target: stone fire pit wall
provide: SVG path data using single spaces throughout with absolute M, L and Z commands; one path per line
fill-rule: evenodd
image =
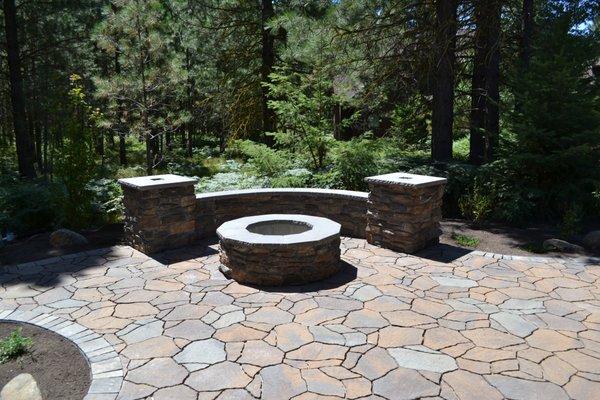
M 239 218 L 222 224 L 217 230 L 221 249 L 220 253 L 221 271 L 227 276 L 241 283 L 270 286 L 293 285 L 304 284 L 324 279 L 338 272 L 340 267 L 340 224 L 325 218 L 304 215 L 288 214 L 269 214 Z M 256 231 L 251 227 L 264 224 L 289 224 L 304 228 L 306 231 L 284 233 Z
M 276 188 L 274 189 L 250 189 L 203 193 L 197 195 L 196 213 L 198 234 L 201 238 L 213 236 L 218 226 L 225 222 L 238 218 L 249 216 L 267 214 L 303 214 L 328 218 L 342 225 L 341 235 L 359 238 L 365 238 L 367 202 L 368 194 L 363 192 L 327 189 L 297 188 Z
M 369 243 L 404 253 L 412 253 L 439 242 L 442 198 L 447 179 L 434 177 L 402 173 L 395 173 L 365 178 L 370 190 L 368 202 L 366 238 Z
M 193 187 L 198 180 L 169 174 L 123 179 L 118 180 L 123 189 L 125 214 L 124 227 L 127 242 L 136 249 L 144 253 L 151 253 L 193 244 L 197 236 L 196 231 L 195 207 L 196 199 Z

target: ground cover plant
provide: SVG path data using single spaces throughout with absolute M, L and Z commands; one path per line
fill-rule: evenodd
M 19 327 L 13 331 L 5 338 L 0 340 L 0 364 L 1 364 L 9 360 L 17 358 L 27 353 L 33 344 L 31 339 L 22 335 L 22 331 Z

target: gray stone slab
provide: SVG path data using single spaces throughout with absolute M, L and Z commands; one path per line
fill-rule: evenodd
M 434 186 L 444 184 L 448 181 L 446 178 L 412 174 L 398 172 L 400 173 L 395 173 L 373 176 L 365 178 L 365 181 L 369 183 L 394 184 L 405 186 L 415 187 L 416 188 Z
M 119 179 L 118 183 L 124 186 L 130 187 L 142 191 L 156 189 L 162 189 L 185 186 L 194 185 L 199 181 L 195 178 L 191 178 L 172 174 L 166 174 L 162 175 L 155 175 L 139 177 Z

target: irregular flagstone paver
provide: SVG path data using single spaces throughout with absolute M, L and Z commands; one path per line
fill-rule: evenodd
M 563 351 L 583 347 L 580 341 L 564 335 L 558 332 L 546 329 L 539 329 L 526 339 L 530 346 L 548 351 Z
M 478 400 L 482 399 L 489 400 L 499 400 L 503 399 L 503 395 L 498 390 L 492 386 L 481 376 L 472 372 L 457 370 L 444 375 L 443 382 L 449 385 L 457 398 L 464 400 Z
M 313 341 L 313 337 L 308 328 L 307 327 L 297 323 L 289 323 L 291 324 L 280 325 L 275 328 L 277 347 L 283 351 L 286 352 L 293 350 Z
M 252 379 L 245 373 L 240 365 L 227 361 L 221 363 L 210 366 L 205 369 L 193 373 L 186 379 L 185 384 L 198 391 L 216 391 L 231 388 L 244 388 Z
M 252 341 L 245 342 L 241 355 L 241 359 L 236 360 L 240 363 L 264 367 L 266 366 L 278 364 L 282 362 L 284 355 L 283 351 L 274 346 L 268 344 L 262 340 L 256 340 Z
M 343 397 L 345 393 L 345 387 L 339 380 L 332 378 L 320 371 L 315 369 L 310 369 L 306 370 L 302 370 L 301 373 L 302 377 L 306 383 L 308 391 L 318 394 Z
M 548 400 L 560 400 L 569 398 L 564 389 L 557 385 L 549 382 L 540 382 L 516 378 L 508 376 L 498 375 L 490 375 L 486 379 L 503 394 L 506 398 L 518 400 L 531 400 L 533 394 L 534 398 Z
M 225 344 L 215 339 L 207 339 L 205 340 L 195 341 L 186 346 L 181 352 L 174 357 L 175 361 L 181 364 L 212 364 L 226 360 Z
M 138 368 L 132 370 L 128 375 L 128 380 L 134 383 L 145 384 L 156 387 L 166 387 L 176 385 L 182 383 L 187 376 L 187 371 L 185 369 L 170 358 L 154 358 L 146 364 Z
M 512 313 L 508 312 L 499 312 L 491 315 L 490 318 L 501 325 L 505 329 L 510 333 L 517 336 L 521 337 L 525 337 L 529 335 L 538 328 L 534 323 L 525 320 L 522 316 Z
M 424 346 L 410 346 L 405 348 L 393 348 L 388 350 L 400 367 L 418 370 L 422 370 L 442 373 L 454 370 L 458 368 L 455 359 L 442 353 L 429 349 Z
M 181 338 L 189 340 L 196 340 L 205 339 L 211 337 L 216 330 L 210 326 L 199 320 L 186 320 L 166 330 L 165 331 L 165 335 L 175 338 Z
M 219 272 L 218 245 L 210 243 L 158 254 L 154 260 L 128 247 L 119 246 L 0 269 L 0 320 L 25 311 L 45 328 L 54 329 L 78 342 L 93 359 L 93 373 L 100 377 L 85 400 L 165 399 L 275 399 L 279 400 L 352 399 L 390 400 L 403 399 L 595 399 L 600 389 L 600 261 L 593 259 L 552 259 L 515 257 L 474 252 L 447 264 L 374 247 L 363 240 L 344 238 L 341 243 L 342 257 L 356 272 L 338 275 L 329 281 L 298 287 L 261 289 L 242 285 L 227 279 Z
M 307 389 L 306 383 L 302 378 L 300 370 L 284 364 L 264 368 L 260 373 L 262 381 L 262 399 L 269 400 L 290 399 L 306 391 Z
M 432 279 L 436 281 L 439 284 L 443 286 L 450 286 L 464 288 L 469 288 L 477 286 L 477 282 L 470 279 L 463 278 L 451 276 L 432 276 Z
M 438 394 L 439 390 L 438 386 L 425 378 L 417 372 L 409 369 L 398 368 L 388 374 L 384 377 L 377 380 L 373 383 L 373 393 L 388 399 L 402 400 L 405 399 L 420 399 L 430 396 L 434 396 Z

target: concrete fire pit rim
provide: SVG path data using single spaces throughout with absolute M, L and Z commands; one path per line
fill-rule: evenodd
M 247 245 L 260 245 L 275 246 L 318 242 L 332 238 L 340 235 L 341 225 L 338 223 L 326 218 L 299 214 L 266 214 L 239 218 L 223 223 L 217 230 L 217 235 L 220 240 L 230 241 L 243 243 Z M 267 235 L 255 233 L 248 231 L 247 227 L 254 224 L 268 221 L 292 221 L 310 225 L 311 229 L 301 233 L 296 234 L 278 235 Z

